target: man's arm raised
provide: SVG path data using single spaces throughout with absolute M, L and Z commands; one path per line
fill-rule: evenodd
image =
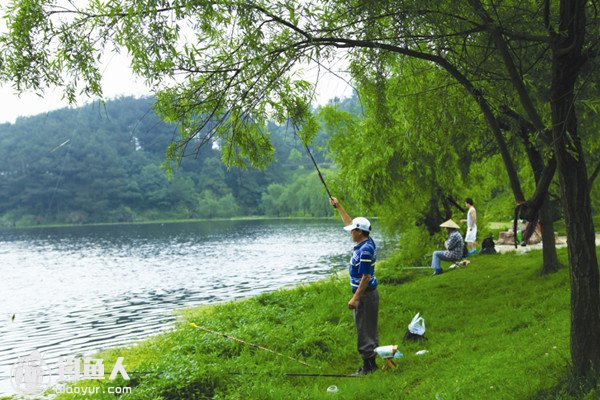
M 345 226 L 349 225 L 352 223 L 352 219 L 342 206 L 338 199 L 334 197 L 330 197 L 330 204 L 336 208 L 340 215 L 343 221 Z

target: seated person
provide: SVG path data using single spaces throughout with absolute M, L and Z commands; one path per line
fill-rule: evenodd
M 537 244 L 542 241 L 541 230 L 541 226 L 539 222 L 537 222 L 533 231 L 534 232 L 528 232 L 532 229 L 531 226 L 533 224 L 530 220 L 523 231 L 523 235 L 522 239 L 521 246 L 525 246 L 528 244 Z M 525 233 L 530 233 L 530 236 L 527 238 Z
M 449 236 L 445 244 L 446 251 L 434 251 L 432 257 L 432 262 L 431 266 L 434 270 L 433 275 L 441 274 L 443 271 L 440 265 L 440 261 L 458 261 L 462 259 L 464 243 L 462 237 L 458 230 L 459 226 L 451 219 L 439 225 L 442 227 L 446 227 Z
M 515 244 L 515 234 L 513 228 L 513 222 L 507 232 L 499 232 L 499 239 L 496 244 L 500 245 L 509 244 Z M 517 223 L 517 230 L 519 237 L 521 232 L 525 229 L 526 224 L 522 221 L 518 220 Z
M 526 233 L 531 229 L 532 222 L 518 221 L 517 226 L 517 242 L 524 246 L 528 244 L 537 244 L 542 241 L 541 228 L 540 223 L 536 222 L 535 229 L 531 232 L 529 237 L 526 237 Z M 509 231 L 499 233 L 499 239 L 496 244 L 501 245 L 507 244 L 511 244 L 511 245 L 515 243 L 515 237 L 512 226 L 507 230 Z

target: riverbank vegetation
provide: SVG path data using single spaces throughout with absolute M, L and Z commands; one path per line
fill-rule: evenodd
M 100 386 L 99 394 L 88 398 L 109 399 L 115 396 L 101 393 L 111 386 L 128 386 L 133 389 L 121 399 L 280 399 L 284 398 L 305 399 L 332 398 L 326 391 L 331 384 L 337 386 L 339 399 L 367 398 L 372 399 L 576 399 L 581 389 L 569 373 L 569 282 L 567 269 L 562 269 L 555 274 L 543 276 L 538 273 L 542 260 L 540 251 L 521 255 L 511 254 L 474 257 L 470 266 L 433 277 L 425 270 L 410 270 L 395 262 L 387 261 L 379 264 L 380 296 L 380 345 L 397 344 L 404 355 L 394 370 L 377 372 L 362 378 L 323 377 L 291 377 L 284 373 L 323 373 L 346 374 L 355 370 L 359 365 L 351 311 L 346 308 L 349 292 L 346 276 L 337 275 L 320 282 L 265 294 L 245 300 L 184 310 L 175 329 L 125 349 L 114 349 L 100 354 L 107 364 L 107 372 L 117 357 L 123 356 L 132 380 L 84 381 L 80 385 Z M 427 341 L 403 342 L 403 336 L 411 319 L 419 311 L 425 319 Z M 308 363 L 312 367 L 191 327 L 190 322 L 265 347 Z M 582 398 L 593 399 L 600 395 L 597 387 Z M 559 249 L 559 258 L 566 263 L 566 249 Z M 62 395 L 57 399 L 78 399 L 84 396 Z M 426 355 L 415 355 L 418 350 L 427 350 Z

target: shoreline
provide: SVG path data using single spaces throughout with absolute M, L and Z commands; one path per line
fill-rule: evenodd
M 331 220 L 335 219 L 333 216 L 329 217 L 294 217 L 296 216 L 284 217 L 256 216 L 242 216 L 244 217 L 220 218 L 204 219 L 200 218 L 188 219 L 165 219 L 149 220 L 125 222 L 101 222 L 81 224 L 47 224 L 20 226 L 0 226 L 0 231 L 9 231 L 33 229 L 75 228 L 113 226 L 133 226 L 159 224 L 181 224 L 186 223 L 219 222 L 253 221 L 272 220 Z
M 389 391 L 390 384 L 401 385 L 403 396 L 407 400 L 431 397 L 443 387 L 453 394 L 470 382 L 465 398 L 530 398 L 550 387 L 558 387 L 569 347 L 567 290 L 568 276 L 566 267 L 554 275 L 542 277 L 532 273 L 539 268 L 540 252 L 531 252 L 529 257 L 515 257 L 510 254 L 500 254 L 496 257 L 478 257 L 477 266 L 442 275 L 439 280 L 418 276 L 401 284 L 394 280 L 402 273 L 398 264 L 387 259 L 382 261 L 379 278 L 389 282 L 382 287 L 381 346 L 397 342 L 405 355 L 395 370 L 377 372 L 368 378 L 352 380 L 287 378 L 284 373 L 291 372 L 341 373 L 351 371 L 357 361 L 351 316 L 345 307 L 346 281 L 336 273 L 313 282 L 295 284 L 266 293 L 215 303 L 177 309 L 175 329 L 123 346 L 104 349 L 95 355 L 107 360 L 107 372 L 111 371 L 113 358 L 124 355 L 128 374 L 150 370 L 159 375 L 136 377 L 134 385 L 122 380 L 99 382 L 79 381 L 76 387 L 100 387 L 100 395 L 88 398 L 106 399 L 101 390 L 111 386 L 132 386 L 132 399 L 164 398 L 164 393 L 171 393 L 171 398 L 195 398 L 194 394 L 243 398 L 283 398 L 283 394 L 306 398 L 322 398 L 329 385 L 335 384 L 346 398 L 356 398 L 369 392 L 381 400 L 398 398 L 399 392 Z M 314 366 L 310 371 L 283 357 L 277 357 L 191 328 L 191 322 L 300 359 Z M 427 321 L 427 342 L 416 343 L 401 342 L 401 337 L 414 313 L 420 311 Z M 481 294 L 481 287 L 487 287 L 486 296 L 472 304 L 472 298 Z M 454 300 L 441 303 L 435 300 L 452 294 Z M 412 295 L 416 291 L 431 293 L 427 298 Z M 470 304 L 467 318 L 455 319 L 465 313 L 465 304 Z M 58 400 L 75 398 L 66 393 L 57 395 Z M 416 356 L 416 352 L 426 348 L 430 355 Z M 559 249 L 559 258 L 566 259 L 566 249 Z M 455 340 L 459 332 L 470 340 Z M 460 382 L 456 380 L 457 364 L 462 378 Z M 495 307 L 494 304 L 511 304 L 511 307 Z M 505 363 L 507 357 L 515 358 L 513 363 Z M 436 379 L 423 378 L 435 372 Z M 513 307 L 519 307 L 520 314 L 514 314 Z M 524 283 L 515 288 L 514 280 Z M 48 393 L 44 398 L 49 399 L 56 395 Z
M 234 307 L 244 303 L 256 301 L 262 296 L 276 295 L 280 292 L 291 292 L 299 290 L 309 291 L 317 285 L 330 281 L 342 279 L 341 275 L 348 271 L 344 268 L 334 271 L 329 275 L 313 281 L 293 283 L 260 293 L 250 294 L 246 296 L 192 306 L 186 306 L 172 310 L 171 314 L 176 318 L 166 324 L 160 331 L 141 338 L 114 346 L 99 349 L 82 355 L 103 360 L 116 353 L 127 353 L 141 347 L 150 345 L 155 341 L 167 338 L 170 334 L 190 326 L 189 320 L 198 314 L 209 315 L 217 319 L 216 312 L 221 307 Z M 33 397 L 25 397 L 21 394 L 16 393 L 5 395 L 0 394 L 0 400 L 22 400 L 26 398 L 49 400 L 60 399 L 67 395 L 96 394 L 101 394 L 98 387 L 91 388 L 94 390 L 81 390 L 75 389 L 67 390 L 67 388 L 78 388 L 83 381 L 82 377 L 79 381 L 58 381 L 46 389 L 40 394 Z M 136 373 L 137 366 L 131 369 L 127 368 L 126 373 Z
M 121 350 L 125 354 L 136 348 L 150 346 L 153 341 L 171 340 L 171 331 L 189 329 L 187 322 L 197 315 L 202 314 L 208 316 L 208 321 L 218 322 L 219 316 L 219 309 L 232 308 L 246 308 L 260 302 L 259 298 L 266 299 L 274 297 L 287 297 L 287 293 L 276 293 L 280 292 L 286 292 L 290 295 L 297 291 L 311 292 L 318 291 L 318 287 L 336 281 L 346 283 L 343 277 L 346 271 L 344 267 L 340 270 L 314 281 L 301 283 L 294 283 L 266 292 L 228 300 L 189 307 L 184 307 L 173 310 L 172 314 L 176 317 L 168 329 L 159 333 L 118 346 L 105 348 L 93 354 L 102 357 Z M 389 258 L 378 262 L 386 264 L 384 276 L 389 274 L 390 264 Z M 541 244 L 526 246 L 527 254 L 531 250 L 538 250 L 542 248 Z M 514 245 L 499 245 L 495 247 L 504 246 L 510 248 L 507 252 L 514 250 Z M 600 234 L 596 234 L 596 245 L 599 246 Z M 138 369 L 139 364 L 132 367 L 132 372 Z M 556 248 L 561 248 L 566 246 L 566 241 Z M 454 275 L 459 276 L 464 273 L 465 269 Z M 17 395 L 11 395 L 10 399 L 18 399 Z M 481 263 L 485 264 L 485 258 L 481 258 Z M 236 303 L 248 302 L 241 306 Z M 267 302 L 267 307 L 275 303 Z M 43 398 L 53 398 L 51 394 Z M 260 339 L 252 339 L 261 343 Z M 59 399 L 63 399 L 63 395 L 59 395 Z M 236 336 L 235 330 L 231 335 Z M 517 250 L 523 249 L 520 245 Z M 390 284 L 390 288 L 395 284 Z M 0 395 L 0 399 L 5 398 Z M 479 267 L 469 269 L 473 270 Z
M 308 398 L 325 398 L 329 385 L 336 385 L 344 398 L 398 399 L 400 392 L 406 400 L 429 398 L 438 393 L 442 396 L 462 390 L 464 398 L 530 398 L 548 388 L 558 385 L 568 351 L 568 300 L 562 282 L 568 282 L 567 268 L 546 278 L 531 273 L 538 269 L 539 252 L 532 252 L 531 257 L 515 257 L 510 254 L 478 258 L 477 267 L 464 269 L 434 279 L 415 277 L 400 284 L 394 279 L 403 274 L 397 264 L 388 259 L 382 262 L 379 278 L 389 284 L 382 284 L 382 305 L 380 327 L 381 345 L 399 343 L 405 356 L 394 370 L 377 372 L 368 378 L 344 380 L 336 378 L 287 378 L 285 373 L 347 373 L 355 368 L 357 361 L 351 312 L 345 306 L 346 280 L 334 277 L 227 302 L 180 309 L 176 329 L 128 348 L 113 348 L 99 354 L 102 358 L 125 356 L 127 372 L 154 370 L 158 376 L 140 376 L 132 387 L 131 398 L 258 398 L 273 399 L 289 397 Z M 427 321 L 427 342 L 416 343 L 402 342 L 401 338 L 415 312 L 421 312 Z M 199 332 L 191 323 L 280 352 L 286 357 L 278 357 L 215 335 Z M 102 389 L 112 385 L 129 385 L 121 380 L 98 384 Z M 287 355 L 314 366 L 307 369 L 290 360 Z M 481 287 L 487 287 L 486 296 L 472 304 L 472 298 L 481 294 Z M 454 300 L 440 303 L 437 299 L 452 295 Z M 414 353 L 427 348 L 429 355 L 419 356 Z M 430 296 L 414 296 L 415 291 L 428 292 Z M 75 398 L 64 393 L 57 400 Z M 468 318 L 456 319 L 463 316 L 468 302 Z M 463 335 L 470 340 L 456 340 L 457 334 Z M 566 258 L 565 249 L 559 251 L 559 257 Z M 521 313 L 514 315 L 514 307 L 519 307 Z M 512 307 L 495 307 L 508 302 Z M 515 288 L 514 280 L 524 283 Z M 99 394 L 90 398 L 107 399 Z M 77 385 L 96 385 L 87 381 Z M 401 390 L 389 390 L 391 384 Z M 543 310 L 560 310 L 549 314 Z M 504 362 L 512 356 L 514 363 Z M 536 315 L 547 315 L 543 320 Z
M 262 231 L 266 229 L 270 232 L 272 227 L 281 234 L 282 239 L 273 241 L 277 236 L 266 235 L 263 241 L 246 240 L 236 245 L 235 252 L 222 252 L 231 255 L 216 262 L 219 268 L 226 268 L 224 274 L 228 277 L 234 277 L 233 283 L 226 283 L 230 280 L 224 278 L 206 285 L 207 289 L 216 289 L 216 293 L 208 292 L 197 296 L 198 286 L 204 285 L 203 281 L 197 283 L 193 281 L 194 276 L 190 275 L 191 279 L 169 278 L 164 286 L 175 289 L 164 291 L 158 290 L 155 294 L 153 290 L 147 291 L 134 290 L 130 292 L 133 300 L 129 301 L 129 295 L 119 303 L 112 301 L 121 299 L 122 287 L 136 286 L 136 284 L 126 285 L 117 285 L 119 295 L 110 297 L 111 302 L 89 301 L 84 305 L 78 304 L 77 307 L 79 312 L 78 316 L 86 316 L 77 320 L 95 320 L 84 326 L 68 325 L 74 336 L 81 336 L 81 340 L 76 337 L 73 343 L 69 342 L 70 337 L 65 334 L 63 350 L 42 337 L 34 343 L 28 339 L 24 339 L 27 343 L 27 350 L 30 351 L 42 345 L 48 345 L 49 354 L 47 358 L 53 362 L 58 357 L 80 354 L 80 347 L 86 347 L 85 351 L 92 350 L 95 354 L 115 348 L 120 348 L 133 345 L 137 342 L 141 342 L 158 333 L 154 330 L 149 334 L 140 335 L 134 332 L 130 333 L 130 329 L 142 332 L 148 329 L 153 330 L 154 322 L 169 321 L 167 325 L 160 327 L 160 333 L 173 329 L 181 319 L 179 315 L 184 315 L 191 309 L 198 307 L 219 307 L 223 304 L 255 297 L 267 292 L 272 292 L 280 288 L 289 288 L 325 279 L 336 273 L 338 269 L 343 269 L 339 256 L 345 253 L 348 246 L 345 236 L 346 232 L 341 229 L 337 233 L 337 221 L 311 219 L 307 220 L 289 219 L 287 218 L 263 222 L 248 222 L 213 224 L 213 229 L 217 231 L 225 230 L 232 231 L 242 238 L 246 237 L 243 233 L 239 234 L 237 227 L 241 225 L 255 227 Z M 174 274 L 179 276 L 188 277 L 180 270 L 182 261 L 191 259 L 192 263 L 196 263 L 198 253 L 192 252 L 189 257 L 179 251 L 180 247 L 184 245 L 187 249 L 188 237 L 185 237 L 186 242 L 175 241 L 175 253 L 170 252 L 157 253 L 160 257 L 164 253 L 166 257 L 160 258 L 146 258 L 145 254 L 151 252 L 146 250 L 137 250 L 132 253 L 128 251 L 123 253 L 132 256 L 132 261 L 127 257 L 116 256 L 120 253 L 109 252 L 107 258 L 100 257 L 99 260 L 109 262 L 92 263 L 88 260 L 96 260 L 96 258 L 82 258 L 79 254 L 90 254 L 86 252 L 81 253 L 78 246 L 76 251 L 69 251 L 67 255 L 72 256 L 73 260 L 69 257 L 61 258 L 61 260 L 68 260 L 69 268 L 84 267 L 81 271 L 88 271 L 91 264 L 100 266 L 113 264 L 114 260 L 126 260 L 120 264 L 127 263 L 131 268 L 125 266 L 123 270 L 106 269 L 106 271 L 117 271 L 113 273 L 104 274 L 106 279 L 90 281 L 91 288 L 107 286 L 96 283 L 104 281 L 123 281 L 120 277 L 126 276 L 133 277 L 133 281 L 139 281 L 143 279 L 136 279 L 134 275 L 122 273 L 120 271 L 128 271 L 141 272 L 147 269 L 151 272 L 150 276 L 169 277 Z M 264 246 L 273 246 L 273 243 L 283 243 L 284 247 L 279 246 L 279 250 L 273 253 L 282 256 L 270 261 L 273 266 L 277 266 L 277 271 L 271 271 L 265 282 L 255 282 L 251 279 L 245 278 L 247 269 L 241 269 L 239 273 L 234 273 L 236 260 L 231 254 L 235 255 L 241 249 L 245 249 L 249 242 L 260 249 Z M 296 246 L 298 239 L 305 237 L 303 232 L 314 232 L 315 227 L 322 227 L 327 234 L 323 237 L 331 239 L 322 251 L 313 251 L 311 255 L 303 250 L 306 246 Z M 31 235 L 36 236 L 40 234 L 44 236 L 49 235 L 61 237 L 64 231 L 71 237 L 82 237 L 81 232 L 88 232 L 84 227 L 54 231 L 47 230 L 23 231 L 11 236 Z M 32 307 L 23 308 L 17 301 L 13 305 L 9 301 L 6 305 L 13 315 L 17 314 L 16 321 L 20 323 L 33 314 Z M 56 312 L 51 310 L 44 312 L 43 318 L 61 321 L 60 318 L 67 317 L 63 320 L 70 321 L 76 319 L 70 315 L 68 303 L 62 303 L 67 305 Z M 158 225 L 149 228 L 107 228 L 106 232 L 118 232 L 127 231 L 142 232 L 146 230 L 161 232 L 165 231 L 171 235 L 171 228 L 162 228 Z M 196 225 L 188 225 L 186 220 L 184 225 L 174 225 L 173 231 L 193 232 L 197 230 L 201 231 L 204 229 L 196 229 Z M 15 332 L 28 332 L 32 330 L 24 326 L 29 324 L 22 324 L 17 328 L 2 324 L 2 328 L 7 330 L 11 329 Z M 246 260 L 252 260 L 252 265 L 267 265 L 268 261 L 264 261 L 264 250 L 260 250 L 263 258 L 250 257 Z M 21 288 L 25 291 L 31 291 L 34 285 L 32 280 L 31 287 L 24 278 L 18 281 L 23 283 L 19 285 L 15 284 L 14 289 Z M 125 310 L 134 310 L 142 306 L 141 314 L 130 314 L 135 317 L 130 321 L 120 317 L 130 312 Z M 193 300 L 195 304 L 184 304 L 189 301 L 179 301 L 181 295 L 193 293 Z M 54 332 L 62 329 L 55 323 L 44 325 L 44 330 Z M 17 356 L 5 360 L 3 371 L 17 361 Z M 6 339 L 3 344 L 2 348 L 10 348 L 15 341 L 6 335 Z M 35 258 L 21 257 L 33 265 L 46 265 L 42 262 L 34 262 Z M 2 390 L 3 395 L 16 392 L 11 391 L 9 381 L 5 380 L 7 390 Z M 178 268 L 175 273 L 171 272 L 167 274 L 162 272 L 171 270 L 171 264 L 178 264 Z M 49 259 L 45 253 L 46 245 L 39 252 L 40 258 Z M 218 247 L 222 249 L 225 244 L 238 243 L 235 241 L 218 242 Z M 168 241 L 157 240 L 162 252 Z M 139 268 L 134 267 L 137 255 L 143 262 Z M 97 345 L 103 341 L 122 342 L 117 344 Z M 47 298 L 60 299 L 64 297 L 48 293 Z M 264 272 L 254 271 L 249 276 L 263 276 Z M 5 255 L 16 254 L 20 248 L 15 247 L 15 252 L 5 251 Z M 165 259 L 164 268 L 153 268 Z M 104 232 L 106 229 L 89 229 L 89 232 Z M 134 321 L 150 321 L 150 323 L 143 322 L 144 327 L 136 328 L 140 323 Z M 316 246 L 324 241 L 316 239 L 311 242 Z M 92 331 L 97 331 L 99 325 L 103 334 L 93 334 Z M 155 305 L 136 305 L 137 303 L 142 304 L 153 301 Z M 188 288 L 180 295 L 175 295 L 182 288 Z M 140 286 L 154 289 L 153 285 L 144 284 Z M 73 294 L 67 291 L 61 293 L 69 293 L 65 298 L 73 297 Z M 82 294 L 80 298 L 92 299 L 88 295 Z M 155 315 L 167 313 L 168 316 L 155 317 Z M 111 308 L 107 305 L 118 304 L 118 307 Z M 273 274 L 281 275 L 282 279 L 277 279 Z M 129 321 L 134 328 L 126 328 Z M 111 337 L 113 328 L 117 335 Z M 192 267 L 190 271 L 195 272 L 198 268 Z M 145 310 L 151 308 L 157 310 L 150 312 Z M 63 341 L 63 337 L 57 335 L 57 339 Z M 291 265 L 299 266 L 299 276 L 297 269 Z M 157 285 L 162 287 L 163 283 L 157 281 Z M 7 266 L 18 266 L 9 262 Z M 98 251 L 92 251 L 91 256 L 95 255 Z M 73 281 L 67 280 L 62 280 L 68 284 Z M 61 268 L 61 271 L 68 271 L 68 268 Z M 300 252 L 302 259 L 296 258 Z M 8 315 L 8 323 L 10 324 L 10 315 Z M 11 259 L 19 259 L 15 255 Z M 17 272 L 18 268 L 10 269 Z M 6 238 L 12 235 L 8 232 Z M 204 243 L 203 239 L 197 243 Z M 90 345 L 85 343 L 94 341 Z M 294 228 L 292 233 L 289 227 Z M 312 250 L 317 248 L 311 245 Z M 22 275 L 16 272 L 17 277 Z M 176 287 L 172 282 L 178 283 Z M 341 246 L 337 241 L 338 236 Z M 97 246 L 91 246 L 92 250 Z M 286 246 L 292 246 L 288 250 Z M 232 288 L 224 288 L 229 285 Z M 24 333 L 22 337 L 28 337 Z M 7 372 L 1 375 L 9 375 Z M 263 271 L 267 269 L 260 267 Z M 249 253 L 244 253 L 247 257 Z M 322 252 L 324 256 L 319 256 Z M 39 290 L 43 292 L 43 287 Z M 202 300 L 202 304 L 197 303 Z M 123 248 L 129 249 L 129 246 Z M 37 322 L 41 321 L 40 317 Z

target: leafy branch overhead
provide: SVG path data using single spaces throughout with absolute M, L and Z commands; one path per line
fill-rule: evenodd
M 196 152 L 199 146 L 217 139 L 223 146 L 225 159 L 232 165 L 244 165 L 249 162 L 262 168 L 271 160 L 273 152 L 264 128 L 268 119 L 282 124 L 289 120 L 302 130 L 303 141 L 309 142 L 316 132 L 310 106 L 314 98 L 313 86 L 302 78 L 300 67 L 341 56 L 332 49 L 347 48 L 352 70 L 364 69 L 389 52 L 428 60 L 466 79 L 495 79 L 498 74 L 493 61 L 498 57 L 481 38 L 492 22 L 478 19 L 478 11 L 465 4 L 440 4 L 436 1 L 369 2 L 353 1 L 303 2 L 283 1 L 214 1 L 152 0 L 136 1 L 100 0 L 61 3 L 45 0 L 12 1 L 5 11 L 11 31 L 2 37 L 2 77 L 13 81 L 18 90 L 32 89 L 42 92 L 47 86 L 59 85 L 65 87 L 65 97 L 74 102 L 78 94 L 102 95 L 100 61 L 107 51 L 125 51 L 132 57 L 132 69 L 158 91 L 158 111 L 166 121 L 180 124 L 181 136 L 169 151 L 169 157 L 175 159 L 184 155 L 189 147 Z M 493 10 L 511 23 L 494 27 L 497 34 L 519 39 L 510 43 L 514 52 L 530 51 L 533 46 L 542 45 L 538 53 L 542 56 L 550 41 L 541 24 L 534 32 L 522 29 L 540 10 L 506 5 Z M 480 90 L 474 85 L 470 90 L 475 94 Z
M 190 144 L 197 150 L 200 145 L 217 139 L 223 143 L 224 157 L 233 165 L 243 165 L 245 159 L 262 168 L 271 160 L 273 152 L 265 130 L 267 119 L 282 123 L 289 119 L 296 125 L 303 126 L 311 117 L 312 87 L 293 71 L 294 63 L 311 58 L 310 49 L 294 48 L 288 45 L 289 27 L 268 33 L 277 18 L 258 4 L 239 2 L 194 3 L 190 2 L 134 2 L 125 5 L 115 1 L 91 1 L 84 9 L 72 5 L 58 6 L 50 2 L 13 2 L 7 11 L 11 31 L 2 38 L 2 75 L 14 81 L 17 90 L 33 89 L 39 92 L 52 85 L 65 86 L 65 97 L 73 102 L 79 92 L 88 95 L 101 95 L 101 77 L 99 61 L 107 48 L 116 51 L 126 50 L 132 58 L 132 69 L 159 90 L 157 108 L 167 122 L 177 122 L 181 128 L 180 140 L 169 154 L 175 158 L 183 155 Z M 315 135 L 317 131 L 305 129 L 306 141 Z M 294 8 L 284 10 L 291 16 Z

